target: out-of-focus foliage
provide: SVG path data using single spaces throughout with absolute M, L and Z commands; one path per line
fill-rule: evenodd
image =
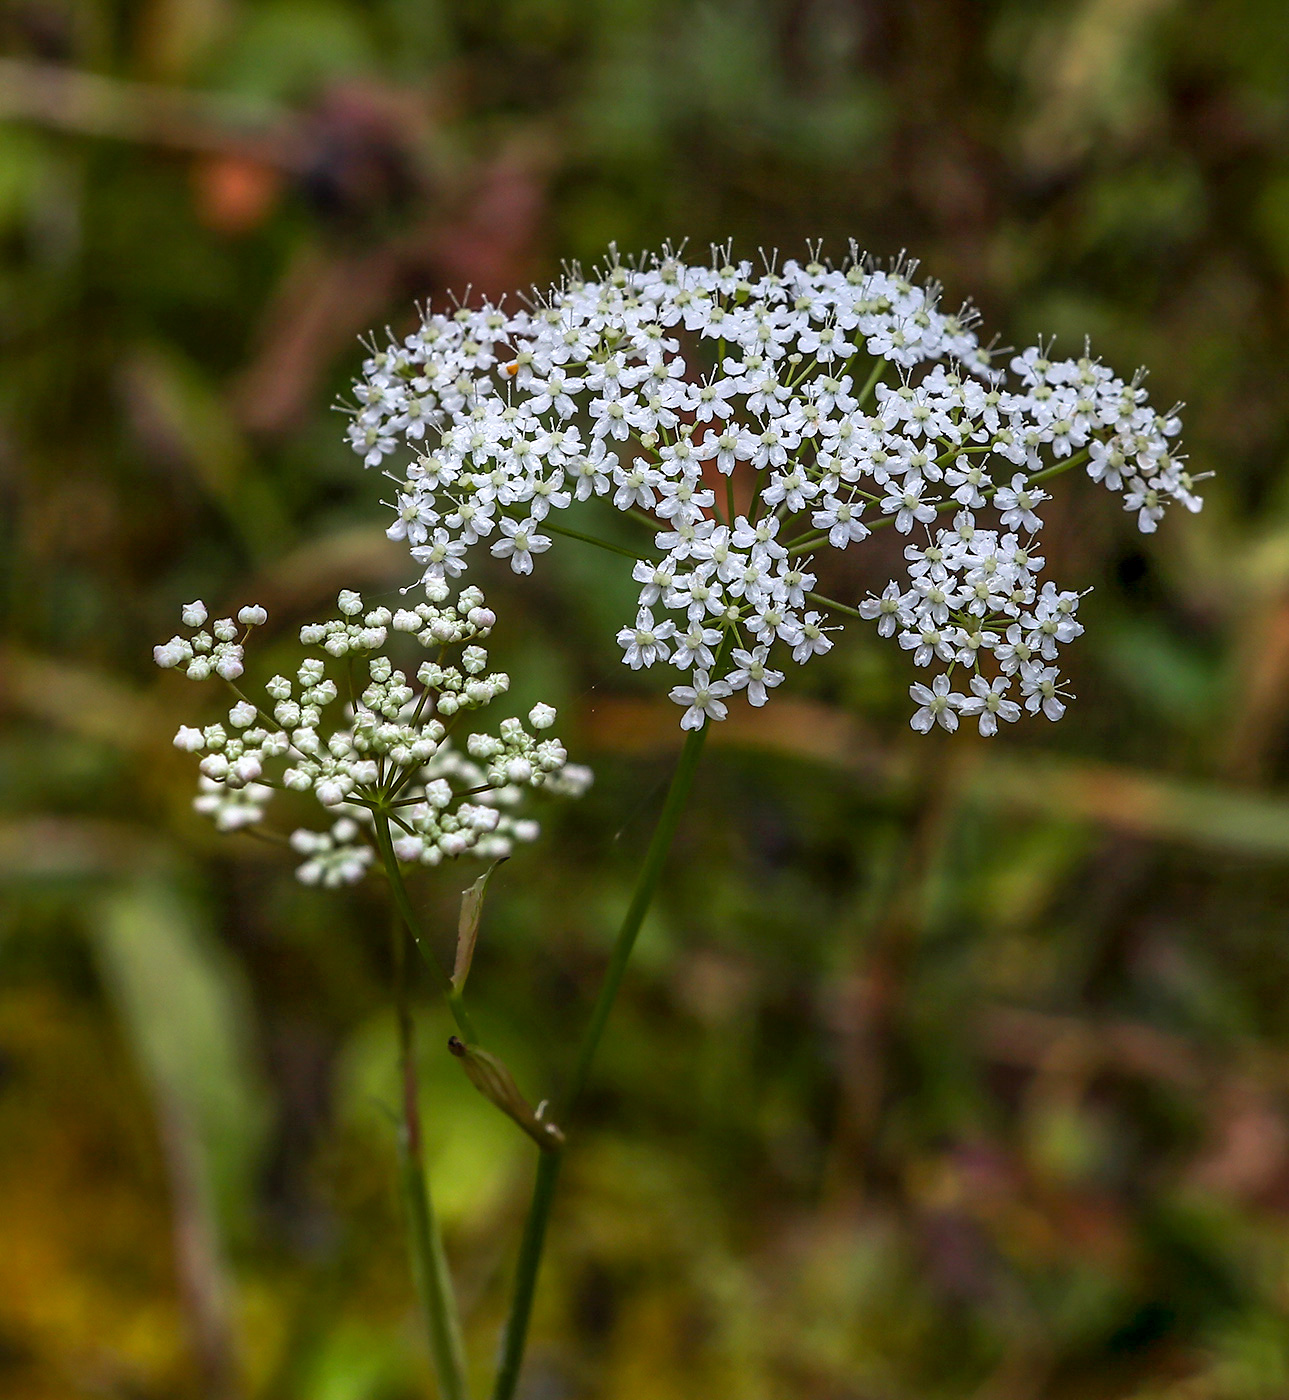
M 1087 334 L 1114 365 L 1150 364 L 1155 401 L 1183 399 L 1193 464 L 1217 470 L 1206 511 L 1143 543 L 1102 492 L 1067 489 L 1045 551 L 1069 586 L 1089 586 L 1071 717 L 992 742 L 915 740 L 905 730 L 905 659 L 854 629 L 796 693 L 720 729 L 573 1141 L 535 1326 L 529 1397 L 761 1400 L 1269 1400 L 1289 1394 L 1289 488 L 1289 81 L 1289 29 L 1280 0 L 913 0 L 153 0 L 0 4 L 0 802 L 0 1391 L 16 1400 L 184 1396 L 397 1400 L 429 1386 L 397 1214 L 389 954 L 379 893 L 304 890 L 275 849 L 213 834 L 190 813 L 192 767 L 168 739 L 209 700 L 148 660 L 183 599 L 269 606 L 265 676 L 297 627 L 343 584 L 394 598 L 406 558 L 381 536 L 380 484 L 344 449 L 334 412 L 367 326 L 408 323 L 412 298 L 523 285 L 573 258 L 679 238 L 917 252 L 955 300 L 972 294 L 1005 340 Z M 470 989 L 488 1036 L 535 1098 L 564 1074 L 666 775 L 676 716 L 600 646 L 625 604 L 594 554 L 568 547 L 526 589 L 487 575 L 518 700 L 562 699 L 573 754 L 597 765 L 598 786 L 493 881 Z M 422 1107 L 474 1362 L 482 1376 L 494 1348 L 533 1151 L 440 1050 L 448 1028 L 424 988 Z M 446 870 L 415 891 L 449 948 L 465 871 Z M 862 592 L 872 579 L 831 565 L 826 592 Z

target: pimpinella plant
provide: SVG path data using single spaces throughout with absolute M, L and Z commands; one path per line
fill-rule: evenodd
M 1141 372 L 1125 380 L 1091 354 L 1059 359 L 1041 342 L 1013 355 L 981 340 L 974 309 L 944 310 L 937 284 L 915 282 L 915 263 L 878 266 L 852 246 L 843 261 L 764 259 L 760 269 L 719 247 L 701 264 L 670 250 L 626 262 L 615 252 L 588 274 L 573 266 L 559 284 L 507 301 L 425 312 L 410 335 L 371 347 L 350 410 L 349 440 L 367 467 L 380 467 L 393 484 L 391 538 L 404 540 L 428 585 L 459 579 L 483 549 L 526 576 L 561 536 L 623 556 L 640 593 L 615 638 L 629 668 L 673 667 L 681 674 L 670 690 L 688 734 L 563 1098 L 558 1120 L 568 1127 L 686 800 L 710 721 L 722 721 L 736 692 L 761 707 L 791 669 L 831 649 L 846 617 L 872 622 L 927 674 L 910 686 L 914 730 L 955 729 L 966 715 L 989 737 L 1027 713 L 1059 720 L 1070 698 L 1058 664 L 1061 648 L 1081 636 L 1080 593 L 1044 577 L 1043 511 L 1057 478 L 1078 471 L 1119 498 L 1142 532 L 1153 533 L 1172 502 L 1197 511 L 1202 504 L 1178 447 L 1179 411 L 1151 408 Z M 540 1157 L 493 1400 L 513 1396 L 562 1150 Z M 907 538 L 902 572 L 847 602 L 820 594 L 813 560 L 824 549 L 860 556 L 873 533 L 888 528 Z M 640 528 L 634 547 L 563 523 L 599 497 Z
M 464 1000 L 488 872 L 520 842 L 538 838 L 538 824 L 518 811 L 529 788 L 576 797 L 592 779 L 588 769 L 569 763 L 562 743 L 546 735 L 557 715 L 551 705 L 535 704 L 526 720 L 508 717 L 493 730 L 476 721 L 510 688 L 507 674 L 489 670 L 485 640 L 497 620 L 477 588 L 467 588 L 452 602 L 446 586 L 430 584 L 426 600 L 406 609 L 366 608 L 357 592 L 340 592 L 337 617 L 301 628 L 302 657 L 293 677 L 273 674 L 257 699 L 243 691 L 246 640 L 268 618 L 264 608 L 251 604 L 209 625 L 205 603 L 193 601 L 181 610 L 185 630 L 153 650 L 157 664 L 197 680 L 217 679 L 232 693 L 226 721 L 179 727 L 175 746 L 199 756 L 199 793 L 193 805 L 225 832 L 245 831 L 287 842 L 303 860 L 296 873 L 304 883 L 333 887 L 357 882 L 373 869 L 383 870 L 391 893 L 403 1086 L 401 1149 L 410 1245 L 440 1391 L 447 1400 L 463 1400 L 467 1392 L 465 1361 L 453 1290 L 426 1180 L 420 1136 L 405 942 L 410 935 L 445 995 L 459 1031 L 450 1044 L 473 1083 L 546 1151 L 563 1142 L 559 1126 L 527 1103 L 505 1065 L 480 1045 Z M 465 897 L 452 974 L 440 964 L 413 906 L 401 869 L 469 856 L 490 864 Z M 327 827 L 297 826 L 288 834 L 267 822 L 271 804 L 293 800 L 322 807 Z M 409 676 L 388 654 L 398 634 L 426 656 Z

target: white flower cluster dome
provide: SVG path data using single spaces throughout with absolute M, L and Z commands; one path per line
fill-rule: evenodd
M 214 624 L 213 634 L 178 636 L 153 651 L 161 667 L 184 666 L 189 677 L 204 679 L 214 669 L 237 693 L 226 724 L 180 727 L 174 745 L 201 756 L 197 807 L 226 832 L 259 825 L 276 790 L 310 793 L 338 818 L 326 833 L 300 828 L 290 838 L 293 849 L 308 858 L 297 872 L 303 881 L 333 886 L 360 880 L 375 856 L 370 831 L 374 812 L 383 812 L 394 828 L 393 847 L 399 861 L 431 864 L 466 854 L 493 861 L 509 854 L 515 841 L 531 841 L 539 833 L 536 822 L 512 814 L 528 787 L 577 796 L 591 783 L 590 770 L 570 763 L 559 740 L 540 736 L 557 717 L 553 707 L 539 703 L 530 710 L 527 726 L 517 718 L 503 720 L 496 735 L 474 731 L 463 739 L 451 732 L 464 712 L 482 709 L 510 688 L 507 674 L 488 671 L 488 654 L 480 644 L 496 621 L 478 588 L 466 588 L 452 604 L 446 586 L 429 586 L 429 600 L 410 609 L 366 608 L 356 592 L 341 592 L 338 617 L 301 628 L 301 643 L 321 653 L 301 660 L 294 680 L 277 674 L 266 683 L 264 705 L 255 704 L 232 684 L 241 674 L 246 636 L 268 617 L 262 607 L 242 608 L 239 628 L 228 618 Z M 383 652 L 392 632 L 408 633 L 435 657 L 420 664 L 413 683 Z M 352 668 L 340 684 L 327 673 L 329 660 L 364 658 L 365 683 Z M 184 624 L 199 629 L 207 611 L 199 601 L 184 608 Z M 353 697 L 328 724 L 325 713 L 341 698 L 342 690 Z M 461 648 L 456 664 L 444 664 L 448 649 Z
M 591 277 L 576 273 L 525 305 L 488 304 L 425 315 L 415 332 L 369 355 L 348 434 L 367 467 L 382 465 L 398 486 L 390 537 L 406 540 L 427 582 L 459 577 L 473 548 L 484 547 L 524 575 L 559 533 L 587 539 L 555 518 L 589 497 L 604 497 L 645 529 L 637 555 L 638 611 L 617 636 L 629 667 L 670 663 L 689 676 L 672 690 L 688 729 L 725 716 L 728 696 L 742 689 L 756 706 L 783 680 L 779 654 L 799 664 L 831 648 L 836 613 L 872 618 L 937 677 L 913 687 L 915 728 L 956 727 L 958 714 L 978 715 L 982 733 L 1028 709 L 1056 719 L 1063 710 L 1055 649 L 1079 633 L 1076 596 L 1038 580 L 1044 562 L 1035 549 L 1046 480 L 1081 464 L 1152 532 L 1170 501 L 1201 507 L 1176 446 L 1177 410 L 1160 415 L 1149 406 L 1140 374 L 1127 382 L 1092 357 L 1056 360 L 1039 344 L 999 366 L 977 337 L 974 311 L 944 312 L 936 285 L 913 282 L 914 265 L 875 266 L 854 249 L 841 264 L 768 260 L 761 271 L 717 248 L 706 266 L 667 252 L 628 265 L 614 255 Z M 907 573 L 857 610 L 817 594 L 813 551 L 849 548 L 889 524 L 911 541 Z M 968 677 L 962 694 L 951 688 L 955 671 Z

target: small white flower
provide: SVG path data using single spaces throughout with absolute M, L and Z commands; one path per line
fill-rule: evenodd
M 1021 690 L 1025 700 L 1025 709 L 1032 714 L 1042 712 L 1049 720 L 1056 721 L 1063 717 L 1066 707 L 1064 702 L 1072 697 L 1059 689 L 1060 673 L 1055 666 L 1045 666 L 1040 662 L 1029 662 L 1021 666 Z
M 532 555 L 544 552 L 551 547 L 551 539 L 537 532 L 537 522 L 531 518 L 521 523 L 505 517 L 500 524 L 503 537 L 491 545 L 491 552 L 496 558 L 509 558 L 513 571 L 519 574 L 530 574 L 533 568 Z
M 727 681 L 732 690 L 746 689 L 749 703 L 756 707 L 764 706 L 768 698 L 768 690 L 777 686 L 784 680 L 784 673 L 767 667 L 768 646 L 759 646 L 753 650 L 735 649 L 732 655 L 737 667 L 728 674 Z
M 693 673 L 693 686 L 675 686 L 669 694 L 674 703 L 687 707 L 681 721 L 681 729 L 692 730 L 702 728 L 708 719 L 723 720 L 727 714 L 727 707 L 721 702 L 731 694 L 731 686 L 723 681 L 712 681 L 707 671 L 700 670 Z
M 878 634 L 884 637 L 891 637 L 908 616 L 908 600 L 901 592 L 897 583 L 893 581 L 888 583 L 880 598 L 870 597 L 859 604 L 858 611 L 865 620 L 878 620 Z
M 651 609 L 641 608 L 638 613 L 635 628 L 624 628 L 619 632 L 617 640 L 624 650 L 624 662 L 633 669 L 652 666 L 657 660 L 665 660 L 669 654 L 668 639 L 675 634 L 675 624 L 668 619 L 656 624 Z
M 965 704 L 965 697 L 950 691 L 950 682 L 947 673 L 935 676 L 931 688 L 919 682 L 910 686 L 909 695 L 920 707 L 910 719 L 910 726 L 918 732 L 927 733 L 937 724 L 949 732 L 956 730 L 959 724 L 957 711 Z
M 971 679 L 971 689 L 973 694 L 962 701 L 959 707 L 963 715 L 979 715 L 978 727 L 981 735 L 990 736 L 996 734 L 999 720 L 1014 722 L 1019 719 L 1021 712 L 1020 705 L 1004 698 L 1011 681 L 1005 676 L 998 677 L 991 683 L 978 674 Z

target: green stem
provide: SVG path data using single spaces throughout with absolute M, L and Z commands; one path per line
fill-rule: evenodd
M 492 1394 L 492 1400 L 511 1400 L 518 1382 L 550 1215 L 563 1157 L 562 1149 L 539 1151 L 535 1180 L 518 1256 L 513 1294 L 502 1340 L 501 1355 Z
M 664 528 L 663 523 L 639 508 L 630 508 L 624 513 L 629 518 L 634 520 L 643 525 L 655 534 Z
M 558 534 L 600 547 L 632 559 L 650 559 L 654 556 L 552 523 L 548 517 L 541 522 L 542 527 Z
M 572 1114 L 589 1078 L 593 1059 L 613 1007 L 642 923 L 651 903 L 693 782 L 707 732 L 707 725 L 688 734 L 642 865 L 630 904 L 618 932 L 601 989 L 580 1046 L 558 1121 L 567 1131 Z M 521 1243 L 511 1307 L 503 1337 L 502 1354 L 491 1400 L 511 1400 L 518 1381 L 543 1248 L 563 1153 L 553 1149 L 540 1154 L 531 1202 Z
M 452 1283 L 442 1239 L 432 1205 L 424 1167 L 414 1049 L 414 1036 L 407 981 L 406 954 L 407 932 L 396 915 L 394 922 L 395 978 L 403 1110 L 400 1134 L 400 1159 L 412 1268 L 424 1316 L 429 1346 L 441 1400 L 469 1400 L 464 1347 Z
M 479 1043 L 479 1036 L 464 1006 L 460 991 L 455 987 L 435 955 L 421 928 L 412 906 L 393 847 L 388 815 L 385 810 L 378 808 L 373 810 L 376 843 L 382 859 L 396 906 L 425 964 L 431 972 L 448 1002 L 453 1018 L 463 1037 L 470 1043 Z
M 1073 454 L 1065 460 L 1034 474 L 1028 478 L 1027 485 L 1050 479 L 1082 464 L 1090 458 L 1090 452 L 1089 448 L 1084 448 Z
M 806 593 L 807 599 L 822 606 L 862 620 L 862 614 L 855 608 L 814 592 Z
M 589 1077 L 591 1065 L 625 973 L 636 939 L 654 895 L 682 813 L 690 792 L 709 727 L 705 724 L 687 736 L 643 863 L 631 901 L 616 938 L 600 992 L 582 1040 L 574 1070 L 564 1097 L 563 1119 L 569 1119 Z
M 869 376 L 859 394 L 857 400 L 858 406 L 862 407 L 869 397 L 885 370 L 887 363 L 885 359 L 879 357 L 874 364 Z

